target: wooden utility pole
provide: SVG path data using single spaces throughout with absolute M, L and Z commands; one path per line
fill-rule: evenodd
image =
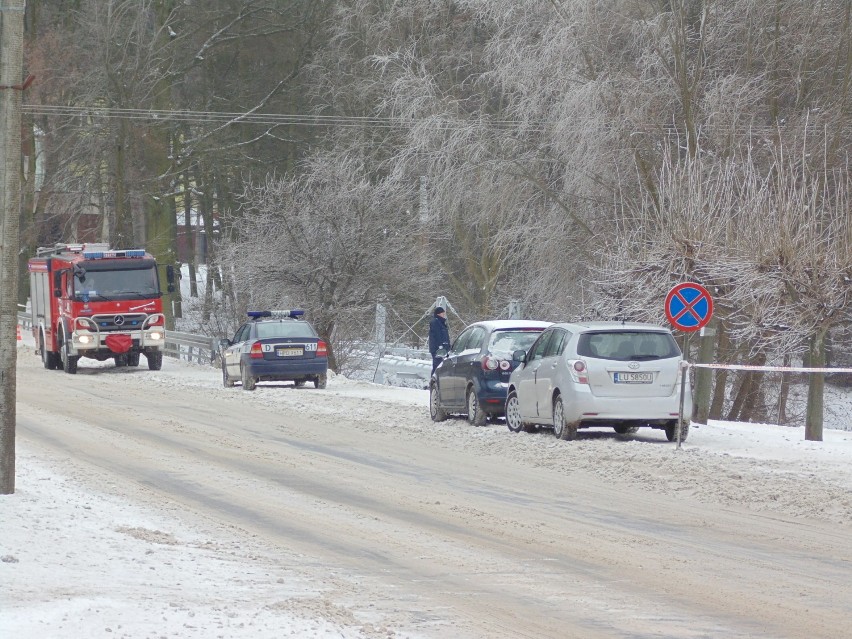
M 22 93 L 31 80 L 22 83 L 22 52 L 25 0 L 0 0 L 0 494 L 13 494 L 15 487 L 16 367 L 17 345 L 16 331 L 17 319 L 21 150 L 21 109 Z

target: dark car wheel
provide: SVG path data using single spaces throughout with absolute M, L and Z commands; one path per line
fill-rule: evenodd
M 467 399 L 468 421 L 475 426 L 482 426 L 485 424 L 487 416 L 485 412 L 482 408 L 474 389 L 470 388 L 467 395 Z
M 521 419 L 520 407 L 517 392 L 513 390 L 509 394 L 507 398 L 505 410 L 506 423 L 509 430 L 515 433 L 524 431 L 529 432 L 532 427 L 528 424 L 524 423 Z
M 572 440 L 576 438 L 577 432 L 577 424 L 567 424 L 566 421 L 563 401 L 560 394 L 554 401 L 553 412 L 554 435 L 563 440 Z
M 433 422 L 439 422 L 447 420 L 447 414 L 441 406 L 437 384 L 433 383 L 430 387 L 430 416 Z
M 254 391 L 256 387 L 256 379 L 248 373 L 248 369 L 245 367 L 241 367 L 241 376 L 242 386 L 243 390 L 248 391 Z
M 673 442 L 677 440 L 677 422 L 673 422 L 665 427 L 665 431 L 668 441 Z M 682 442 L 686 440 L 689 432 L 689 422 L 685 421 L 682 424 L 680 441 Z
M 297 388 L 301 388 L 305 386 L 306 384 L 306 380 L 304 379 L 294 380 L 294 386 Z
M 223 383 L 224 387 L 229 388 L 234 387 L 235 383 L 228 375 L 227 370 L 226 364 L 224 358 L 222 360 L 222 371 Z
M 315 388 L 320 389 L 325 389 L 327 386 L 327 374 L 317 375 L 314 380 L 314 384 Z

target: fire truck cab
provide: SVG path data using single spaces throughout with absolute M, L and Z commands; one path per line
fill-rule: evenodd
M 161 369 L 165 337 L 165 325 L 157 265 L 152 255 L 141 249 L 112 250 L 105 244 L 58 244 L 53 247 L 39 248 L 36 256 L 28 261 L 28 271 L 30 275 L 33 336 L 46 369 L 63 369 L 66 373 L 75 374 L 80 357 L 103 361 L 113 358 L 116 366 L 138 366 L 141 354 L 145 355 L 150 370 Z M 169 290 L 173 290 L 173 271 L 168 270 Z

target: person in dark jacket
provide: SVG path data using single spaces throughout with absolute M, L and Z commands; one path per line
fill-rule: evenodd
M 429 334 L 429 350 L 432 357 L 432 374 L 444 358 L 437 356 L 437 351 L 442 347 L 449 350 L 450 344 L 450 338 L 445 309 L 439 306 L 434 309 L 434 316 L 430 323 Z

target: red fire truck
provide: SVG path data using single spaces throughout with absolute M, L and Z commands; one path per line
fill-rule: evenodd
M 145 355 L 150 370 L 161 369 L 165 334 L 165 326 L 157 266 L 153 257 L 142 249 L 113 250 L 104 244 L 61 244 L 37 250 L 37 256 L 28 261 L 31 290 L 31 304 L 33 335 L 45 369 L 64 369 L 65 373 L 75 374 L 80 356 L 101 361 L 113 358 L 116 366 L 138 366 L 141 354 Z M 167 267 L 168 291 L 174 291 L 174 272 L 172 267 Z

